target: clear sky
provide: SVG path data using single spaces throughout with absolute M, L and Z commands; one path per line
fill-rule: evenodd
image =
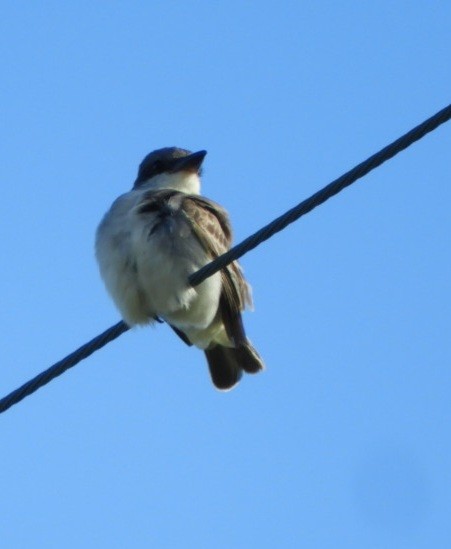
M 223 395 L 212 388 L 202 353 L 187 347 L 165 326 L 131 331 L 0 417 L 0 537 L 2 548 L 290 547 L 323 548 L 446 548 L 451 546 L 451 308 L 450 277 L 451 127 L 449 123 L 243 258 L 242 263 L 254 290 L 255 311 L 244 316 L 248 334 L 266 361 L 265 373 L 245 378 L 235 390 Z M 194 150 L 207 148 L 203 192 L 229 209 L 238 242 L 451 101 L 450 2 L 165 1 L 143 2 L 4 2 L 0 20 L 1 200 L 2 270 L 0 391 L 3 396 L 120 319 L 99 278 L 93 252 L 94 229 L 114 198 L 131 187 L 140 161 L 151 149 L 174 145 Z

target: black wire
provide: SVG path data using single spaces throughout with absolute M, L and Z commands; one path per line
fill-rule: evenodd
M 66 357 L 59 361 L 24 384 L 0 400 L 0 414 L 9 408 L 37 390 L 81 361 L 86 358 L 105 345 L 118 337 L 123 333 L 130 329 L 122 320 L 106 330 L 102 333 L 91 340 Z
M 188 278 L 194 287 L 227 265 L 245 254 L 289 225 L 350 185 L 424 136 L 451 118 L 451 105 L 449 105 L 437 113 L 352 169 L 341 176 L 313 195 L 285 213 L 210 263 L 203 267 Z
M 451 118 L 451 104 L 443 109 L 399 138 L 322 189 L 252 235 L 190 276 L 189 281 L 194 287 L 233 261 L 237 259 L 318 206 L 377 167 L 437 128 Z M 125 323 L 120 321 L 75 351 L 0 400 L 0 414 L 8 409 L 93 353 L 118 337 L 130 329 Z

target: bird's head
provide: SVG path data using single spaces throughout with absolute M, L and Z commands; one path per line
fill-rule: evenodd
M 165 189 L 167 188 L 191 194 L 199 194 L 200 190 L 200 185 L 201 165 L 207 153 L 204 149 L 193 153 L 187 150 L 175 147 L 168 147 L 156 150 L 150 153 L 144 158 L 139 167 L 138 174 L 133 187 L 134 190 L 142 188 L 149 189 Z

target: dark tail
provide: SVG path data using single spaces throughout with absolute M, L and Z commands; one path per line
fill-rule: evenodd
M 265 368 L 261 358 L 250 342 L 247 339 L 246 342 L 237 348 L 231 348 L 218 345 L 204 351 L 207 359 L 211 377 L 214 384 L 218 389 L 225 390 L 230 389 L 240 380 L 243 370 L 248 373 L 256 373 Z

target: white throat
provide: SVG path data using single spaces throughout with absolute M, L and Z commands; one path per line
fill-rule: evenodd
M 140 186 L 141 189 L 151 190 L 170 189 L 189 194 L 200 194 L 200 180 L 198 174 L 184 171 L 172 173 L 163 173 L 153 177 Z

